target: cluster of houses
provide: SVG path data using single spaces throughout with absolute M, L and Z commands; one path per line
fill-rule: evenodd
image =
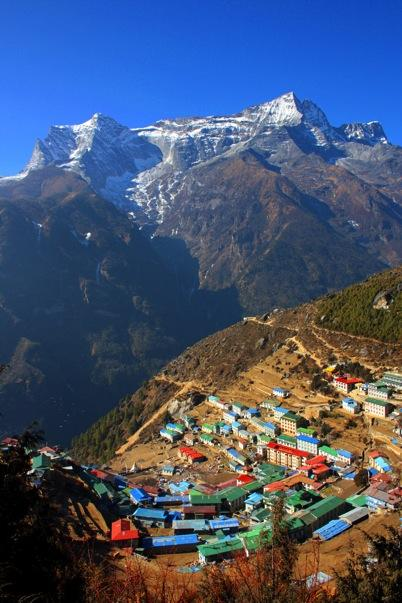
M 356 389 L 363 393 L 365 397 L 361 403 L 348 396 L 342 400 L 342 409 L 352 414 L 357 414 L 363 410 L 366 414 L 382 418 L 388 417 L 389 415 L 398 414 L 391 400 L 395 392 L 402 393 L 402 374 L 395 372 L 386 372 L 380 380 L 373 382 L 365 383 L 362 379 L 343 374 L 331 374 L 331 367 L 326 368 L 326 377 L 331 381 L 335 388 L 343 393 L 349 394 L 352 390 Z
M 254 407 L 238 402 L 223 402 L 218 396 L 210 395 L 206 402 L 220 412 L 221 418 L 213 422 L 206 422 L 198 425 L 194 418 L 186 416 L 181 422 L 167 424 L 160 432 L 161 437 L 173 442 L 183 439 L 187 446 L 179 446 L 179 457 L 191 463 L 207 460 L 205 454 L 194 447 L 197 442 L 201 445 L 213 448 L 227 458 L 228 468 L 235 472 L 248 471 L 253 463 L 264 461 L 302 472 L 308 476 L 319 481 L 327 478 L 338 471 L 345 473 L 352 473 L 354 456 L 350 451 L 330 448 L 318 438 L 315 429 L 301 416 L 289 409 L 276 399 L 269 399 Z
M 353 479 L 358 471 L 352 451 L 327 446 L 304 418 L 285 406 L 282 401 L 290 394 L 281 388 L 274 388 L 275 397 L 252 406 L 237 402 L 226 402 L 211 394 L 206 402 L 217 411 L 218 420 L 199 424 L 190 414 L 175 422 L 168 422 L 160 431 L 160 436 L 173 444 L 177 443 L 178 462 L 182 469 L 208 460 L 209 453 L 205 447 L 214 448 L 233 474 L 230 479 L 214 485 L 193 478 L 186 480 L 178 476 L 173 462 L 161 468 L 158 476 L 164 476 L 157 486 L 134 483 L 130 478 L 99 467 L 78 465 L 56 447 L 44 447 L 30 452 L 31 464 L 30 476 L 35 485 L 40 486 L 47 471 L 60 467 L 78 474 L 115 521 L 111 524 L 110 539 L 113 544 L 141 555 L 152 555 L 195 552 L 201 564 L 231 558 L 240 554 L 250 555 L 272 537 L 272 511 L 280 499 L 283 503 L 284 521 L 291 536 L 299 542 L 312 538 L 327 540 L 340 534 L 379 510 L 396 510 L 400 505 L 402 494 L 389 459 L 375 450 L 368 454 L 368 483 L 356 494 L 346 499 L 335 495 L 327 488 L 340 478 Z M 377 387 L 402 388 L 402 383 L 397 374 L 387 373 Z M 18 440 L 7 438 L 2 441 L 2 451 L 18 445 Z M 349 377 L 341 377 L 342 391 L 348 393 Z M 346 397 L 342 404 L 353 409 L 355 401 Z M 370 403 L 372 393 L 368 392 L 365 403 Z

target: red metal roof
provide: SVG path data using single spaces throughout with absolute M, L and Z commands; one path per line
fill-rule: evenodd
M 2 440 L 2 444 L 6 446 L 17 446 L 19 443 L 18 439 L 10 437 L 7 437 Z
M 237 482 L 238 486 L 240 482 L 240 484 L 245 484 L 250 483 L 256 481 L 254 477 L 244 474 L 240 474 L 237 478 Z
M 191 505 L 187 506 L 183 506 L 183 507 L 182 511 L 184 515 L 189 514 L 199 513 L 204 514 L 214 514 L 216 510 L 216 506 L 214 505 L 200 505 L 194 506 Z
M 205 458 L 205 455 L 202 454 L 193 448 L 184 446 L 179 448 L 179 452 L 191 458 L 196 459 Z
M 306 461 L 307 465 L 312 465 L 325 463 L 327 459 L 326 456 L 322 455 L 317 455 L 310 459 L 309 459 Z
M 328 466 L 324 464 L 322 464 L 315 466 L 313 469 L 313 473 L 318 475 L 322 473 L 326 472 L 330 469 L 329 468 Z
M 279 452 L 282 452 L 303 458 L 307 458 L 311 456 L 312 455 L 308 452 L 300 450 L 294 449 L 290 447 L 279 444 L 275 442 L 270 442 L 267 444 L 267 448 L 275 449 Z
M 112 523 L 111 530 L 111 541 L 138 540 L 140 536 L 139 530 L 132 527 L 130 520 L 126 519 L 120 519 Z
M 334 380 L 337 382 L 343 383 L 346 384 L 353 384 L 362 383 L 363 381 L 362 379 L 353 377 L 338 377 Z
M 107 473 L 101 470 L 97 469 L 92 469 L 91 468 L 90 473 L 103 480 L 110 479 L 110 475 Z

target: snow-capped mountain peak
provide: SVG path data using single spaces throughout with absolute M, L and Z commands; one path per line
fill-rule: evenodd
M 382 126 L 377 120 L 364 123 L 355 123 L 343 124 L 339 129 L 348 141 L 351 141 L 369 144 L 371 145 L 379 143 L 386 144 L 389 142 Z
M 162 221 L 164 211 L 173 204 L 184 173 L 193 167 L 222 155 L 246 148 L 257 148 L 279 166 L 289 151 L 317 153 L 329 161 L 337 161 L 339 157 L 357 156 L 361 149 L 388 142 L 381 125 L 377 122 L 346 124 L 337 128 L 332 126 L 323 111 L 311 100 L 301 100 L 291 91 L 269 101 L 245 109 L 235 115 L 200 117 L 162 120 L 144 128 L 130 128 L 119 123 L 111 117 L 98 112 L 81 124 L 52 126 L 45 139 L 36 141 L 31 158 L 20 177 L 33 170 L 49 165 L 54 165 L 77 172 L 102 196 L 129 210 L 139 210 L 153 221 Z

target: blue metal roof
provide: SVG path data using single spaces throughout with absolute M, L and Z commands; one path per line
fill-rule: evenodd
M 338 455 L 340 455 L 346 458 L 350 458 L 349 459 L 353 458 L 353 453 L 350 452 L 342 449 L 337 449 Z
M 274 413 L 285 414 L 290 411 L 288 410 L 290 409 L 285 408 L 281 406 L 279 406 L 274 409 Z
M 132 488 L 129 493 L 131 498 L 136 502 L 141 502 L 146 500 L 148 501 L 152 500 L 152 498 L 146 491 L 141 488 Z
M 146 537 L 141 540 L 141 546 L 146 549 L 149 548 L 159 548 L 193 544 L 195 545 L 199 544 L 199 539 L 197 534 L 188 534 L 184 535 L 180 535 L 161 537 Z
M 334 519 L 336 520 L 332 520 L 314 532 L 313 535 L 314 537 L 318 536 L 323 540 L 329 540 L 334 537 L 345 531 L 351 527 L 347 522 L 339 519 Z
M 167 517 L 167 511 L 160 509 L 148 508 L 138 507 L 133 514 L 134 517 L 140 519 L 146 519 L 165 520 Z
M 382 457 L 377 457 L 375 460 L 375 464 L 385 471 L 390 471 L 391 469 L 391 468 L 387 461 Z
M 320 440 L 316 438 L 310 436 L 304 435 L 298 435 L 297 434 L 296 439 L 304 442 L 318 445 L 320 442 Z
M 178 483 L 170 483 L 168 487 L 172 494 L 173 493 L 184 492 L 188 490 L 192 485 L 191 482 L 186 481 L 182 481 Z
M 155 504 L 161 504 L 165 503 L 167 504 L 171 503 L 175 504 L 176 503 L 180 505 L 183 504 L 188 504 L 189 502 L 189 496 L 176 496 L 162 495 L 164 496 L 159 496 L 155 497 L 154 502 L 155 500 Z
M 261 424 L 263 427 L 275 430 L 276 426 L 274 423 L 270 422 L 262 422 Z
M 263 500 L 263 495 L 259 493 L 256 492 L 247 497 L 246 501 L 245 499 L 245 504 L 253 504 L 261 502 L 262 498 Z
M 211 530 L 225 529 L 232 528 L 237 528 L 239 527 L 239 523 L 238 519 L 234 518 L 226 518 L 228 519 L 218 520 L 210 520 L 209 523 Z

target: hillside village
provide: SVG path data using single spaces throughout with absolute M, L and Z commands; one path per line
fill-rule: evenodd
M 110 549 L 124 555 L 133 554 L 142 558 L 164 558 L 184 571 L 197 571 L 208 563 L 226 561 L 240 554 L 249 556 L 272 537 L 272 510 L 281 501 L 284 522 L 291 537 L 300 543 L 319 542 L 341 539 L 359 529 L 370 530 L 373 525 L 397 525 L 402 492 L 399 482 L 402 426 L 402 373 L 386 372 L 376 381 L 366 382 L 360 377 L 344 372 L 337 364 L 323 368 L 323 377 L 333 392 L 338 391 L 330 404 L 318 407 L 318 415 L 314 416 L 295 406 L 292 390 L 278 385 L 273 387 L 271 396 L 258 402 L 228 400 L 217 392 L 203 396 L 201 402 L 165 422 L 148 445 L 149 462 L 139 458 L 128 467 L 116 456 L 115 469 L 106 466 L 80 465 L 56 447 L 47 446 L 30 451 L 31 463 L 30 479 L 39 488 L 44 487 L 50 474 L 55 470 L 77 478 L 96 499 L 100 517 L 93 524 L 92 536 L 110 542 Z M 352 437 L 350 448 L 332 443 L 329 419 L 335 413 L 347 420 L 349 431 L 370 434 L 371 429 L 382 429 L 387 446 L 375 447 L 371 437 L 361 439 L 360 448 Z M 18 444 L 18 440 L 9 437 L 2 440 L 2 455 Z M 144 456 L 144 448 L 137 444 L 132 448 Z

